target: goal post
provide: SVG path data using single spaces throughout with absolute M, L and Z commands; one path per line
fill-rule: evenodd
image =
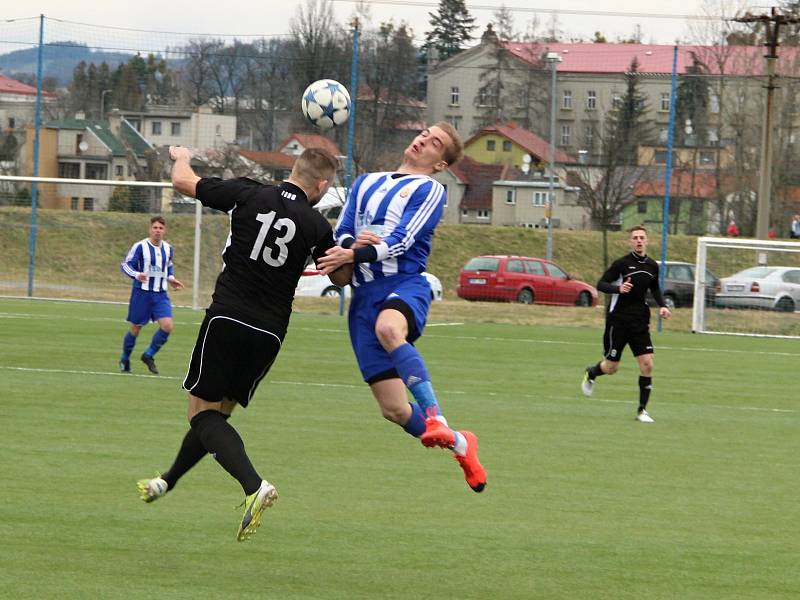
M 700 237 L 697 243 L 692 324 L 692 332 L 699 333 L 769 337 L 800 338 L 800 242 L 790 241 L 707 237 Z

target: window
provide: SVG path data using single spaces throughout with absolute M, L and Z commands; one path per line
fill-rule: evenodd
M 459 87 L 453 86 L 450 93 L 450 106 L 459 106 L 459 100 L 460 94 Z
M 151 124 L 151 134 L 154 135 L 161 135 L 162 131 L 162 125 L 160 121 L 153 121 Z
M 517 96 L 518 104 L 518 108 L 525 108 L 528 104 L 528 93 L 526 89 L 520 89 Z
M 563 279 L 567 279 L 567 273 L 557 266 L 551 263 L 548 263 L 547 266 L 549 272 L 552 277 L 557 278 Z
M 465 218 L 469 216 L 469 210 L 467 209 L 462 209 L 461 212 L 461 216 Z
M 512 148 L 512 142 L 508 140 L 504 140 L 502 144 L 502 148 L 503 152 L 511 152 Z
M 489 210 L 485 209 L 480 209 L 478 210 L 477 211 L 477 218 L 480 219 L 489 219 Z
M 516 203 L 515 198 L 515 190 L 506 190 L 506 204 L 508 204 L 512 205 Z
M 94 199 L 92 198 L 84 198 L 83 206 L 83 210 L 86 211 L 93 211 L 94 209 Z
M 70 206 L 71 210 L 77 210 L 79 205 L 79 198 L 77 197 L 72 197 L 70 202 Z
M 495 140 L 487 140 L 486 143 L 486 150 L 489 151 L 494 151 L 496 147 L 496 143 Z
M 462 116 L 448 116 L 444 119 L 451 124 L 457 131 L 460 130 L 460 124 L 462 120 Z
M 717 130 L 711 127 L 708 131 L 708 138 L 710 143 L 712 144 L 716 144 L 719 140 L 719 136 Z
M 584 126 L 584 143 L 586 147 L 590 149 L 594 147 L 595 128 L 593 124 L 588 124 Z
M 509 260 L 506 265 L 506 272 L 515 273 L 523 273 L 524 271 L 523 262 L 520 260 Z
M 666 165 L 667 161 L 667 151 L 663 150 L 657 150 L 654 154 L 654 164 Z
M 688 282 L 693 281 L 694 278 L 691 270 L 688 265 L 671 265 L 668 269 L 667 275 L 666 276 L 671 279 Z
M 179 136 L 181 133 L 181 123 L 179 122 L 171 122 L 171 135 L 175 136 Z
M 526 269 L 529 274 L 536 275 L 544 276 L 545 272 L 543 267 L 541 263 L 537 261 L 526 261 L 525 266 L 526 264 Z
M 478 106 L 491 106 L 491 96 L 490 92 L 486 89 L 480 89 L 478 96 Z
M 102 180 L 107 179 L 107 165 L 100 163 L 87 163 L 86 165 L 85 178 L 87 179 Z
M 83 142 L 83 134 L 77 134 L 76 137 L 76 142 L 75 153 L 79 155 L 83 152 L 81 146 Z
M 216 125 L 215 130 L 215 135 L 221 135 L 221 125 Z
M 119 177 L 123 177 L 124 175 L 124 169 L 123 165 L 116 165 L 115 168 L 115 176 Z
M 663 112 L 668 112 L 670 109 L 670 93 L 661 93 L 660 110 Z
M 58 177 L 63 178 L 71 178 L 75 179 L 80 178 L 80 163 L 62 162 L 58 163 Z
M 560 128 L 561 133 L 560 134 L 560 146 L 570 146 L 571 130 L 571 126 L 568 124 L 562 124 Z
M 700 165 L 705 166 L 713 166 L 715 163 L 715 152 L 708 150 L 704 151 L 700 151 L 699 156 L 699 161 Z
M 718 114 L 720 111 L 720 100 L 718 95 L 712 93 L 710 96 L 710 105 L 709 109 L 710 113 L 714 114 Z
M 533 195 L 533 206 L 545 206 L 547 203 L 548 192 L 535 191 Z
M 783 281 L 790 283 L 796 284 L 800 284 L 800 270 L 792 270 L 784 273 L 782 277 Z
M 659 132 L 659 136 L 658 136 L 660 144 L 661 143 L 667 143 L 668 139 L 668 129 L 661 129 Z
M 8 120 L 8 128 L 14 130 L 16 125 L 14 117 L 9 117 Z
M 498 271 L 500 259 L 496 258 L 478 257 L 470 259 L 463 269 L 466 271 L 485 271 L 496 272 Z
M 562 110 L 572 110 L 572 90 L 564 90 L 562 97 Z
M 613 93 L 612 100 L 612 108 L 615 109 L 619 109 L 622 105 L 622 100 L 621 96 L 617 93 Z
M 639 200 L 637 203 L 637 213 L 642 214 L 646 214 L 647 212 L 647 207 L 648 203 L 647 200 Z
M 596 110 L 597 106 L 597 95 L 595 90 L 587 90 L 586 107 L 587 110 Z

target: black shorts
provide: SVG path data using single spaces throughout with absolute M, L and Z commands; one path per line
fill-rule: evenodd
M 620 362 L 623 350 L 627 344 L 630 348 L 635 357 L 654 352 L 649 330 L 649 322 L 621 323 L 607 320 L 603 339 L 605 359 L 614 362 Z
M 209 402 L 218 402 L 225 399 L 234 401 L 246 407 L 259 383 L 267 373 L 277 356 L 281 347 L 281 338 L 273 333 L 231 317 L 206 315 L 198 333 L 187 375 L 182 386 L 193 395 Z

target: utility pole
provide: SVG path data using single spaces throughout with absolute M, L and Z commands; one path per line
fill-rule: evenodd
M 765 55 L 767 78 L 766 88 L 767 92 L 762 131 L 756 229 L 756 237 L 760 239 L 768 239 L 771 201 L 772 147 L 772 133 L 774 98 L 774 92 L 777 87 L 775 83 L 777 77 L 775 72 L 778 55 L 777 51 L 780 25 L 800 23 L 800 19 L 783 15 L 777 12 L 776 8 L 772 7 L 769 14 L 754 15 L 749 12 L 732 20 L 742 23 L 759 23 L 763 24 L 765 36 L 765 45 L 768 49 Z
M 546 260 L 553 260 L 553 227 L 552 216 L 555 192 L 554 191 L 555 153 L 555 148 L 557 100 L 556 96 L 557 74 L 557 63 L 562 60 L 560 56 L 557 52 L 551 51 L 546 53 L 545 60 L 550 66 L 551 70 L 551 96 L 550 119 L 549 172 L 548 198 L 545 208 L 545 214 L 547 227 L 546 250 Z

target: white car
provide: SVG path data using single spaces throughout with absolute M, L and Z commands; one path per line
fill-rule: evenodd
M 330 278 L 326 275 L 320 275 L 318 271 L 312 268 L 307 268 L 301 278 L 295 291 L 295 296 L 318 297 L 338 297 L 342 288 L 347 298 L 350 294 L 350 285 L 340 288 L 331 282 Z M 431 286 L 431 294 L 432 300 L 443 300 L 443 288 L 439 279 L 435 276 L 427 272 L 422 272 L 423 275 Z
M 766 266 L 757 266 L 746 269 L 728 277 L 720 278 L 720 290 L 716 295 L 716 307 L 771 309 L 786 312 L 795 312 L 800 306 L 800 269 L 796 267 Z

